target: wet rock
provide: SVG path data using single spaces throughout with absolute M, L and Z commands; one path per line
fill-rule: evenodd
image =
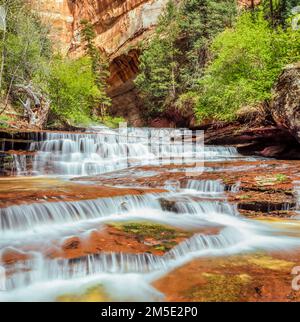
M 288 65 L 281 74 L 274 90 L 274 97 L 271 103 L 270 108 L 273 118 L 279 128 L 285 129 L 291 133 L 296 139 L 300 144 L 300 63 L 292 65 Z
M 80 245 L 80 239 L 78 238 L 72 238 L 68 240 L 64 243 L 64 244 L 62 248 L 65 250 L 74 249 L 78 249 Z
M 286 146 L 284 145 L 278 145 L 276 146 L 270 146 L 263 149 L 260 153 L 263 157 L 274 157 L 279 156 L 283 153 L 286 148 Z
M 299 253 L 295 255 L 295 259 L 290 259 L 286 253 L 280 254 L 268 254 L 258 253 L 256 254 L 208 259 L 201 259 L 195 260 L 173 271 L 154 283 L 155 287 L 166 295 L 165 301 L 222 302 L 236 302 L 245 301 L 249 302 L 258 301 L 299 301 L 300 297 L 299 292 L 292 291 L 291 284 L 291 270 L 296 264 L 299 257 Z
M 166 211 L 178 213 L 178 209 L 176 207 L 176 201 L 163 198 L 160 198 L 159 201 L 162 208 L 162 209 Z
M 118 223 L 112 224 L 114 227 L 123 232 L 124 232 L 133 238 L 139 241 L 140 243 L 150 247 L 149 249 L 151 253 L 155 253 L 162 254 L 166 252 L 178 244 L 182 241 L 192 236 L 193 234 L 192 232 L 188 232 L 177 229 L 167 226 L 149 222 L 131 222 L 127 223 Z M 211 233 L 208 230 L 207 233 Z
M 6 207 L 21 204 L 29 204 L 35 202 L 46 202 L 69 201 L 74 201 L 95 199 L 102 198 L 117 197 L 134 195 L 135 196 L 154 193 L 162 193 L 166 191 L 162 189 L 130 188 L 124 188 L 92 184 L 87 184 L 83 185 L 75 182 L 68 182 L 60 179 L 48 178 L 47 179 L 35 177 L 17 177 L 15 178 L 2 178 L 0 181 L 0 207 Z M 16 190 L 18 193 L 18 199 L 15 198 Z
M 282 202 L 284 203 L 279 202 L 275 202 L 255 201 L 247 202 L 243 201 L 245 202 L 239 202 L 238 205 L 238 209 L 247 210 L 251 211 L 267 213 L 275 211 L 280 211 L 292 209 L 296 206 L 296 203 L 292 203 Z
M 0 174 L 3 175 L 8 175 L 12 173 L 13 169 L 13 159 L 12 155 L 11 155 L 4 153 L 0 153 Z
M 242 123 L 230 123 L 217 127 L 212 125 L 208 127 L 205 133 L 205 144 L 226 145 L 232 145 L 237 147 L 238 152 L 244 155 L 259 155 L 265 157 L 272 157 L 280 159 L 300 159 L 300 145 L 291 133 L 285 128 L 263 125 L 259 127 L 254 127 L 249 129 Z
M 0 259 L 0 263 L 7 265 L 11 265 L 16 263 L 16 262 L 28 260 L 28 259 L 32 256 L 20 250 L 15 249 L 11 248 L 8 248 L 2 252 Z

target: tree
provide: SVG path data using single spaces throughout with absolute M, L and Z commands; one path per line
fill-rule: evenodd
M 135 81 L 145 105 L 148 116 L 154 116 L 163 111 L 168 103 L 167 100 L 174 100 L 179 86 L 175 75 L 178 73 L 178 65 L 177 56 L 178 52 L 175 43 L 179 32 L 177 23 L 179 11 L 172 1 L 168 3 L 164 13 L 159 19 L 158 26 L 150 44 L 145 43 L 143 53 L 140 58 L 140 72 Z
M 291 9 L 296 6 L 300 4 L 298 0 L 263 0 L 262 5 L 265 17 L 270 23 L 273 28 L 277 27 L 278 26 L 286 27 L 287 19 L 290 15 L 291 13 Z
M 49 91 L 52 104 L 51 105 L 52 111 L 61 119 L 65 122 L 75 124 L 86 124 L 91 122 L 91 113 L 96 101 L 99 101 L 101 94 L 97 86 L 96 78 L 92 71 L 92 63 L 90 58 L 85 57 L 75 60 L 57 57 L 52 63 L 51 73 L 49 79 Z
M 96 84 L 98 88 L 100 96 L 98 97 L 100 106 L 100 115 L 104 118 L 107 113 L 107 109 L 111 104 L 111 99 L 107 96 L 106 92 L 107 84 L 107 80 L 109 76 L 109 64 L 108 60 L 105 55 L 100 53 L 99 49 L 95 45 L 94 40 L 96 36 L 92 23 L 86 20 L 81 20 L 81 36 L 85 43 L 84 47 L 87 55 L 91 58 L 92 66 L 92 70 L 95 75 Z
M 6 29 L 2 31 L 3 35 L 1 45 L 1 67 L 0 71 L 1 87 L 1 93 L 4 98 L 4 108 L 0 112 L 2 113 L 6 108 L 9 100 L 23 107 L 25 116 L 26 116 L 30 125 L 41 127 L 46 123 L 50 103 L 44 90 L 48 73 L 48 62 L 51 55 L 51 45 L 48 39 L 48 33 L 49 29 L 42 24 L 37 16 L 32 13 L 28 5 L 23 0 L 0 0 L 0 5 L 4 6 L 7 15 L 6 20 Z
M 181 37 L 182 41 L 181 46 L 183 48 L 182 53 L 182 57 L 186 59 L 181 70 L 182 83 L 186 86 L 182 89 L 185 91 L 197 89 L 198 79 L 203 76 L 204 68 L 211 58 L 210 49 L 210 45 L 213 38 L 220 32 L 227 28 L 232 26 L 236 16 L 236 5 L 235 1 L 229 0 L 213 1 L 215 0 L 186 0 L 183 2 L 181 18 L 179 22 L 181 33 Z
M 235 15 L 236 9 L 235 0 L 229 0 L 213 1 L 211 0 L 185 0 L 179 5 L 173 1 L 169 1 L 163 13 L 160 18 L 154 35 L 149 42 L 144 44 L 143 48 L 143 52 L 140 58 L 140 72 L 135 81 L 147 112 L 148 116 L 153 117 L 182 105 L 182 98 L 194 96 L 192 95 L 183 95 L 189 91 L 193 91 L 197 90 L 199 77 L 203 75 L 203 70 L 210 58 L 209 46 L 212 38 L 226 27 L 231 26 Z M 177 102 L 179 98 L 181 102 Z M 191 101 L 189 98 L 189 105 Z
M 240 107 L 252 107 L 267 101 L 271 96 L 271 89 L 282 69 L 286 64 L 294 62 L 300 59 L 300 32 L 291 30 L 291 27 L 285 30 L 280 27 L 273 29 L 264 17 L 263 12 L 259 12 L 254 20 L 251 13 L 246 12 L 240 16 L 235 27 L 226 30 L 215 38 L 212 45 L 212 50 L 214 57 L 207 69 L 205 75 L 200 81 L 200 87 L 199 100 L 196 109 L 196 113 L 200 121 L 206 118 L 225 120 L 232 120 L 236 118 L 236 113 Z

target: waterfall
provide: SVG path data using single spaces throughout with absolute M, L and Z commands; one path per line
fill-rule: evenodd
M 109 218 L 109 222 L 123 218 L 127 220 L 149 220 L 155 222 L 160 222 L 177 227 L 183 226 L 193 218 L 191 227 L 219 227 L 219 232 L 212 234 L 196 233 L 191 237 L 181 242 L 161 256 L 148 253 L 136 254 L 113 252 L 101 252 L 72 259 L 50 259 L 38 252 L 28 252 L 31 259 L 7 265 L 7 279 L 6 284 L 8 292 L 0 296 L 5 299 L 10 299 L 17 295 L 22 298 L 38 286 L 43 289 L 47 289 L 46 285 L 64 285 L 68 283 L 75 285 L 91 278 L 100 281 L 107 276 L 114 276 L 118 274 L 123 274 L 125 278 L 137 273 L 142 278 L 151 274 L 163 274 L 190 261 L 194 258 L 205 256 L 215 256 L 238 253 L 247 250 L 259 249 L 271 247 L 285 247 L 293 245 L 296 240 L 278 236 L 270 236 L 270 229 L 266 235 L 263 225 L 240 217 L 236 206 L 229 203 L 225 200 L 213 200 L 199 199 L 192 195 L 185 195 L 178 191 L 162 194 L 166 200 L 173 202 L 173 211 L 164 211 L 160 203 L 161 194 L 151 194 L 77 201 L 37 203 L 26 205 L 17 205 L 0 209 L 0 227 L 2 239 L 5 239 L 6 234 L 12 233 L 13 240 L 20 238 L 21 243 L 27 240 L 21 236 L 24 231 L 34 232 L 29 241 L 33 242 L 32 238 L 38 239 L 36 233 L 37 229 L 44 225 L 47 230 L 53 231 L 55 223 L 59 227 L 67 223 L 74 224 L 87 220 L 93 221 L 91 227 L 95 227 L 94 219 L 101 218 Z M 224 187 L 220 181 L 189 181 L 187 185 L 196 192 L 223 193 Z M 60 237 L 62 242 L 71 235 L 67 234 Z M 110 214 L 120 214 L 119 218 L 110 218 Z M 57 295 L 62 294 L 60 289 L 52 292 Z M 47 244 L 51 246 L 51 239 L 47 238 Z M 141 280 L 146 282 L 147 278 Z
M 37 155 L 35 156 L 33 170 L 39 173 L 44 173 L 48 171 L 58 174 L 67 175 L 94 175 L 128 167 L 128 158 L 138 158 L 142 156 L 151 158 L 152 156 L 145 145 L 141 143 L 121 142 L 124 140 L 116 135 L 93 134 L 79 133 L 43 133 L 43 141 L 35 142 L 30 146 L 31 151 L 38 151 Z
M 14 154 L 13 157 L 13 172 L 14 172 L 18 175 L 26 174 L 27 170 L 28 170 L 27 165 L 27 157 L 26 155 Z
M 62 201 L 54 201 L 45 198 L 43 202 L 22 203 L 23 199 L 14 204 L 0 208 L 0 263 L 7 271 L 7 292 L 0 292 L 0 299 L 27 299 L 28 295 L 41 297 L 43 292 L 51 295 L 53 300 L 57 295 L 67 294 L 66 285 L 85 291 L 87 285 L 98 285 L 105 281 L 118 283 L 121 275 L 125 292 L 138 288 L 141 294 L 141 286 L 150 288 L 156 278 L 198 257 L 224 256 L 256 250 L 286 248 L 300 245 L 299 240 L 291 236 L 280 235 L 276 229 L 264 223 L 245 218 L 240 215 L 236 205 L 227 200 L 225 191 L 238 192 L 240 183 L 229 187 L 220 180 L 187 180 L 170 175 L 164 183 L 167 193 L 151 193 L 84 200 L 74 194 L 74 200 Z M 224 161 L 245 160 L 234 147 L 210 146 L 206 147 L 196 143 L 195 137 L 191 135 L 184 140 L 185 129 L 130 129 L 124 134 L 102 127 L 95 126 L 82 133 L 45 132 L 30 134 L 30 152 L 35 155 L 29 158 L 24 155 L 13 155 L 15 173 L 23 175 L 32 167 L 35 174 L 50 175 L 76 176 L 105 174 L 110 177 L 110 171 L 129 169 L 116 174 L 114 178 L 136 176 L 145 177 L 160 173 L 163 169 L 144 171 L 134 166 L 169 164 L 186 164 L 190 161 Z M 148 236 L 140 240 L 149 246 L 149 252 L 141 253 L 121 253 L 117 241 L 113 248 L 104 241 L 98 252 L 71 259 L 47 257 L 50 252 L 53 257 L 60 253 L 52 250 L 60 250 L 70 238 L 75 238 L 83 242 L 89 242 L 92 233 L 97 232 L 101 238 L 111 233 L 110 228 L 105 232 L 105 225 L 117 224 L 116 229 L 121 229 L 122 223 L 139 223 L 159 224 L 179 230 L 180 236 L 189 236 L 177 243 L 171 248 L 161 256 L 150 253 L 152 244 L 147 241 Z M 254 165 L 233 166 L 215 169 L 213 164 L 205 171 L 241 171 Z M 9 262 L 3 257 L 11 252 L 24 255 L 16 258 L 16 263 Z M 182 171 L 188 168 L 183 166 L 165 171 Z M 166 236 L 162 235 L 154 238 L 163 241 Z M 117 250 L 108 253 L 104 248 Z M 76 252 L 71 251 L 69 256 L 76 256 Z M 133 286 L 131 282 L 135 277 L 137 282 Z M 67 178 L 54 179 L 60 182 Z M 51 189 L 46 181 L 46 189 Z M 135 244 L 131 250 L 136 252 Z M 139 236 L 132 233 L 132 238 Z M 21 183 L 18 189 L 23 190 Z M 58 189 L 64 189 L 64 184 Z M 82 289 L 82 283 L 86 283 Z
M 16 264 L 8 269 L 15 272 L 10 277 L 7 282 L 7 288 L 11 289 L 24 287 L 32 283 L 55 280 L 66 280 L 84 277 L 104 273 L 147 273 L 157 271 L 166 271 L 171 269 L 179 263 L 183 258 L 188 259 L 194 252 L 221 250 L 237 244 L 243 240 L 243 236 L 233 229 L 229 230 L 224 229 L 219 235 L 207 235 L 197 234 L 185 241 L 181 243 L 163 256 L 159 256 L 146 253 L 142 254 L 110 253 L 105 253 L 90 255 L 74 259 L 46 259 L 39 255 L 35 256 L 32 260 L 23 261 Z
M 225 191 L 225 187 L 221 180 L 189 180 L 187 184 L 186 189 L 193 190 L 198 192 L 202 195 L 223 196 Z
M 203 160 L 224 160 L 241 157 L 233 147 L 205 147 L 201 144 L 188 140 L 182 140 L 184 130 L 157 129 L 143 128 L 139 129 L 129 128 L 124 133 L 96 127 L 89 130 L 92 132 L 78 133 L 64 133 L 44 132 L 37 134 L 36 139 L 30 146 L 30 151 L 37 151 L 33 161 L 33 169 L 35 173 L 42 174 L 49 173 L 70 176 L 94 175 L 127 168 L 131 166 L 142 165 L 158 165 L 162 164 L 191 162 L 196 159 Z
M 0 230 L 3 238 L 5 237 L 5 233 L 21 231 L 32 230 L 36 227 L 45 225 L 58 224 L 73 223 L 85 220 L 93 219 L 114 214 L 120 214 L 135 209 L 146 207 L 150 207 L 153 209 L 160 209 L 160 205 L 154 195 L 149 194 L 147 195 L 127 196 L 121 197 L 105 198 L 90 200 L 63 202 L 54 202 L 34 203 L 26 205 L 15 205 L 4 208 L 0 208 Z
M 211 216 L 211 214 L 225 214 L 231 216 L 239 216 L 238 210 L 236 205 L 229 203 L 225 201 L 207 201 L 205 200 L 197 202 L 193 201 L 190 197 L 185 196 L 181 198 L 180 197 L 180 201 L 176 202 L 174 206 L 174 210 L 178 213 L 186 213 L 195 214 L 199 215 L 200 214 L 204 216 Z

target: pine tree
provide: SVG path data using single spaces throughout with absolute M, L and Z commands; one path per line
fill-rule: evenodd
M 234 0 L 223 0 L 219 1 L 209 0 L 185 0 L 179 5 L 173 1 L 169 1 L 165 10 L 159 20 L 156 31 L 150 43 L 146 44 L 143 52 L 140 58 L 140 73 L 135 81 L 150 117 L 153 117 L 163 112 L 174 109 L 180 96 L 186 92 L 196 90 L 199 78 L 203 75 L 204 68 L 210 58 L 209 47 L 212 38 L 226 27 L 231 26 L 236 10 L 236 5 Z
M 286 27 L 287 19 L 291 14 L 291 9 L 296 6 L 299 5 L 299 0 L 263 0 L 262 3 L 263 10 L 266 18 L 270 23 L 273 28 L 275 28 L 278 26 Z
M 109 76 L 109 62 L 107 58 L 99 50 L 96 46 L 94 42 L 96 35 L 94 28 L 91 22 L 82 19 L 81 24 L 81 36 L 85 44 L 84 48 L 87 55 L 91 58 L 92 64 L 92 70 L 95 75 L 96 81 L 97 86 L 101 95 L 99 100 L 100 108 L 100 114 L 103 119 L 107 113 L 107 109 L 111 104 L 111 99 L 107 96 L 106 92 L 107 86 L 107 80 Z

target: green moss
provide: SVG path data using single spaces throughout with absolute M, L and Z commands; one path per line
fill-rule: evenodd
M 185 291 L 190 299 L 194 301 L 217 302 L 233 302 L 238 301 L 242 299 L 241 289 L 245 289 L 248 283 L 249 284 L 251 280 L 250 276 L 246 274 L 234 275 L 225 275 L 217 274 L 203 273 L 202 275 L 205 280 L 204 284 L 200 286 L 195 286 L 187 291 Z
M 282 183 L 287 181 L 288 179 L 288 177 L 284 174 L 278 174 L 274 177 L 276 177 L 276 181 Z
M 276 270 L 281 271 L 286 269 L 290 270 L 295 264 L 295 263 L 289 261 L 273 258 L 269 256 L 253 256 L 248 259 L 249 264 L 253 264 L 261 267 L 264 268 L 272 270 Z
M 241 195 L 237 197 L 242 200 L 249 199 L 251 198 L 251 195 Z
M 160 251 L 168 251 L 177 244 L 176 239 L 181 238 L 190 237 L 193 233 L 179 231 L 173 228 L 158 224 L 149 223 L 145 222 L 129 222 L 125 223 L 111 223 L 110 225 L 129 234 L 134 235 L 134 237 L 143 242 L 143 241 L 153 243 L 153 249 Z
M 90 288 L 86 290 L 83 294 L 67 294 L 60 296 L 56 298 L 56 301 L 61 302 L 105 302 L 110 301 L 110 300 L 105 291 L 102 285 L 98 285 Z
M 12 119 L 8 116 L 4 114 L 1 114 L 0 117 L 0 128 L 7 128 L 9 127 L 9 123 L 11 120 Z
M 273 185 L 281 183 L 285 183 L 289 181 L 289 178 L 284 174 L 279 174 L 281 173 L 270 176 L 259 176 L 255 178 L 258 185 L 264 186 L 267 185 Z
M 176 231 L 176 230 L 162 225 L 149 223 L 126 223 L 124 224 L 117 224 L 117 226 L 120 230 L 120 228 L 125 232 L 131 234 L 139 235 L 139 237 L 147 238 L 162 239 L 174 239 L 177 235 L 181 234 L 180 233 Z M 115 223 L 114 226 L 116 226 Z

